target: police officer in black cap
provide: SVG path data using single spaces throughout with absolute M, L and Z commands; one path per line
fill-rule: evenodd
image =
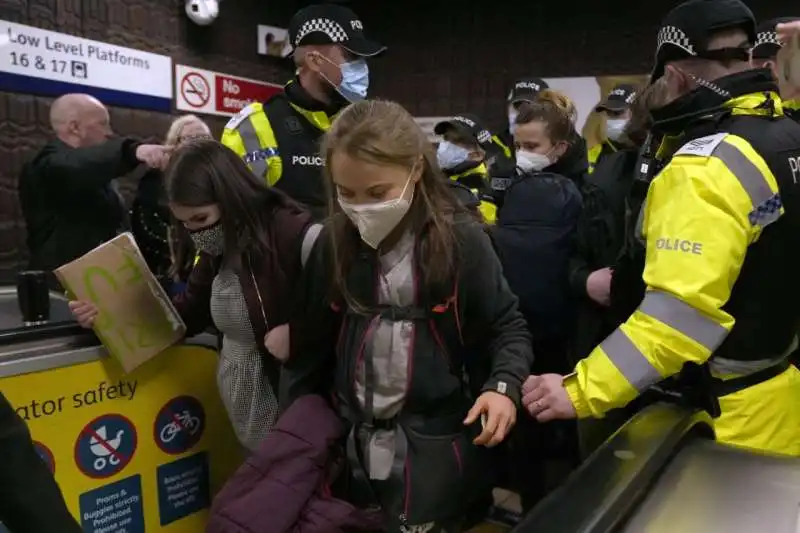
M 800 17 L 781 17 L 764 22 L 757 28 L 757 39 L 752 51 L 752 63 L 755 68 L 769 68 L 779 83 L 783 104 L 784 112 L 796 120 L 800 120 L 800 94 L 798 94 L 798 88 L 792 87 L 780 80 L 777 59 L 778 53 L 782 47 L 776 29 L 777 25 L 793 22 L 800 21 Z
M 588 151 L 589 167 L 587 171 L 591 174 L 602 159 L 608 155 L 617 152 L 619 148 L 618 143 L 622 136 L 629 119 L 631 106 L 636 96 L 636 86 L 629 84 L 619 84 L 612 89 L 601 103 L 596 106 L 595 111 L 605 114 L 605 140 L 601 143 L 594 146 Z
M 492 134 L 482 123 L 478 117 L 472 114 L 460 114 L 434 125 L 434 133 L 442 137 L 437 148 L 437 159 L 440 167 L 450 180 L 468 188 L 479 201 L 478 210 L 487 224 L 495 224 L 497 209 L 490 192 L 487 158 L 487 154 L 493 145 Z M 462 197 L 461 191 L 456 191 L 458 196 Z
M 329 128 L 335 115 L 347 104 L 366 98 L 370 80 L 367 59 L 381 54 L 385 47 L 365 37 L 363 24 L 353 11 L 340 5 L 320 4 L 304 8 L 295 14 L 289 25 L 289 39 L 294 48 L 293 56 L 297 71 L 296 77 L 286 85 L 285 90 L 268 101 L 250 104 L 228 122 L 223 133 L 222 142 L 242 157 L 253 171 L 270 185 L 280 189 L 310 208 L 316 219 L 324 218 L 327 210 L 327 200 L 322 173 L 323 160 L 319 155 L 319 139 Z
M 666 156 L 666 165 L 650 184 L 637 233 L 647 242 L 644 280 L 648 287 L 637 310 L 567 376 L 532 376 L 525 385 L 523 403 L 540 422 L 558 418 L 596 417 L 631 402 L 637 395 L 669 376 L 680 375 L 685 400 L 712 413 L 717 440 L 731 445 L 800 457 L 800 371 L 787 361 L 797 344 L 797 327 L 800 322 L 800 280 L 796 273 L 800 258 L 797 236 L 800 232 L 800 125 L 784 115 L 772 72 L 750 67 L 750 50 L 756 39 L 756 25 L 751 11 L 740 0 L 688 0 L 669 12 L 659 32 L 653 81 L 664 84 L 667 104 L 652 111 L 655 133 L 665 137 L 657 154 Z

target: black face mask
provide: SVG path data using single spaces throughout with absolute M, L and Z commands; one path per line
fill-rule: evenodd
M 222 255 L 224 248 L 224 235 L 221 220 L 209 226 L 188 232 L 197 250 L 216 256 Z

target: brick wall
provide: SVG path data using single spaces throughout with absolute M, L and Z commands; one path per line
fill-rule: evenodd
M 503 1 L 478 3 L 437 0 L 355 0 L 349 3 L 361 16 L 369 33 L 391 47 L 388 55 L 373 63 L 373 95 L 399 100 L 418 116 L 445 115 L 461 111 L 475 112 L 497 125 L 504 115 L 504 99 L 510 79 L 526 74 L 545 77 L 636 73 L 649 71 L 655 34 L 661 14 L 678 2 L 663 0 L 636 2 L 625 0 L 546 2 Z M 0 19 L 7 20 L 172 56 L 176 62 L 279 83 L 289 75 L 284 65 L 256 55 L 255 24 L 260 22 L 284 27 L 291 13 L 305 1 L 222 0 L 220 19 L 210 28 L 198 28 L 185 20 L 182 0 L 0 0 Z M 16 182 L 21 166 L 50 135 L 47 118 L 50 99 L 0 92 L 0 274 L 10 272 L 24 260 L 24 230 L 16 196 Z M 163 135 L 171 118 L 167 115 L 112 107 L 112 123 L 118 134 L 157 138 Z M 752 3 L 758 16 L 767 17 L 793 13 L 793 3 L 788 0 L 761 0 Z M 225 121 L 219 118 L 208 119 L 217 134 Z M 128 191 L 134 182 L 127 179 Z

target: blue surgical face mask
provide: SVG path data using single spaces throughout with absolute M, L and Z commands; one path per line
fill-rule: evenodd
M 351 103 L 366 99 L 369 85 L 369 71 L 367 63 L 365 59 L 358 59 L 350 62 L 343 63 L 340 67 L 342 74 L 342 80 L 337 89 L 340 94 Z
M 337 92 L 349 102 L 354 103 L 366 99 L 369 83 L 369 70 L 366 60 L 362 58 L 340 64 L 337 64 L 326 56 L 319 54 L 323 59 L 339 67 L 342 75 L 342 79 L 338 86 L 334 85 L 327 77 L 320 73 L 324 79 L 333 86 Z
M 439 144 L 437 150 L 437 158 L 440 168 L 446 170 L 450 170 L 466 162 L 469 158 L 470 151 L 448 141 L 443 140 Z

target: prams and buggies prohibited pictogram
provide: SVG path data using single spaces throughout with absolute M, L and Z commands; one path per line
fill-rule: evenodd
M 107 478 L 115 475 L 122 471 L 130 462 L 137 448 L 137 434 L 134 424 L 124 416 L 117 414 L 107 414 L 94 419 L 86 425 L 77 438 L 74 453 L 77 466 L 86 475 L 92 478 Z

